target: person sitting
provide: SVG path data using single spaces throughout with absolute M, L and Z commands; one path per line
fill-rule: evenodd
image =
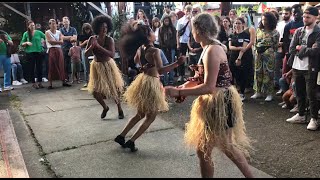
M 13 80 L 12 85 L 18 86 L 23 84 L 27 84 L 29 82 L 24 79 L 22 66 L 20 62 L 19 56 L 18 56 L 17 52 L 13 54 L 11 54 L 11 64 L 12 76 Z M 17 77 L 21 78 L 20 79 L 20 81 L 17 80 Z

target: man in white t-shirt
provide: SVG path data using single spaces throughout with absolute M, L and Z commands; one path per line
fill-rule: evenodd
M 178 20 L 176 29 L 177 31 L 177 49 L 179 53 L 178 56 L 185 55 L 188 49 L 188 47 L 187 43 L 188 43 L 191 31 L 191 15 L 192 7 L 191 5 L 187 5 L 184 10 L 185 14 L 183 17 Z M 179 77 L 177 81 L 179 82 L 183 80 L 184 80 L 185 72 L 185 65 L 183 64 L 178 67 Z M 186 30 L 184 32 L 180 37 L 179 32 L 181 30 L 184 29 Z
M 317 130 L 319 126 L 318 115 L 319 108 L 316 96 L 318 90 L 317 83 L 317 78 L 320 64 L 319 60 L 320 42 L 320 27 L 316 23 L 317 17 L 319 14 L 317 8 L 313 7 L 308 7 L 303 14 L 303 19 L 304 27 L 301 27 L 295 31 L 293 38 L 290 45 L 289 52 L 294 58 L 292 63 L 293 75 L 295 81 L 296 87 L 296 93 L 298 104 L 299 113 L 285 121 L 292 123 L 307 123 L 304 115 L 306 106 L 306 99 L 308 98 L 310 107 L 310 111 L 311 119 L 307 127 L 308 130 Z M 293 57 L 290 57 L 291 61 Z
M 279 33 L 280 34 L 278 47 L 279 47 L 276 53 L 275 73 L 275 80 L 276 84 L 279 84 L 279 80 L 281 76 L 281 68 L 283 63 L 283 59 L 285 55 L 283 51 L 282 52 L 283 36 L 285 25 L 291 21 L 291 17 L 292 13 L 291 14 L 292 8 L 290 7 L 288 7 L 283 10 L 282 17 L 283 20 L 278 23 L 276 29 Z M 280 89 L 276 94 L 276 95 L 280 95 L 284 93 L 284 92 L 280 87 Z

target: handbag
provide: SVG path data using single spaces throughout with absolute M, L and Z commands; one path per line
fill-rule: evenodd
M 183 34 L 184 34 L 189 23 L 189 20 L 184 27 L 178 31 L 179 35 L 179 36 L 183 36 Z
M 263 46 L 259 47 L 256 47 L 257 53 L 260 54 L 264 53 L 266 50 L 270 48 L 270 46 Z

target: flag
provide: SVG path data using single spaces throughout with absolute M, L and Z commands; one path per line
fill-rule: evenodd
M 258 13 L 264 13 L 267 8 L 267 2 L 260 2 L 258 10 Z

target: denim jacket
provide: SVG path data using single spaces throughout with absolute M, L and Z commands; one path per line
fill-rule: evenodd
M 302 39 L 304 35 L 305 31 L 305 27 L 301 27 L 296 30 L 294 34 L 293 38 L 290 44 L 289 53 L 291 54 L 289 59 L 288 61 L 288 65 L 292 66 L 294 58 L 297 55 L 301 60 L 305 57 L 309 57 L 309 68 L 308 66 L 309 71 L 319 72 L 320 70 L 320 29 L 319 25 L 316 24 L 314 28 L 312 33 L 308 36 L 307 43 L 307 45 L 302 47 L 299 51 L 296 50 L 296 46 L 302 44 Z M 312 48 L 313 44 L 317 43 L 317 48 Z

